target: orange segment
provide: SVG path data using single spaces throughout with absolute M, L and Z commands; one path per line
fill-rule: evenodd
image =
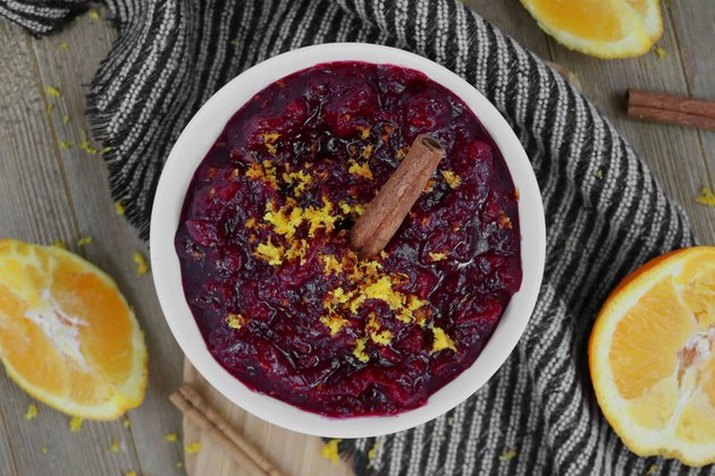
M 662 22 L 658 0 L 522 0 L 523 4 L 536 20 L 543 30 L 565 46 L 593 56 L 604 58 L 620 58 L 645 54 L 662 34 Z
M 0 356 L 10 377 L 31 395 L 51 406 L 74 416 L 97 419 L 113 419 L 142 402 L 146 385 L 146 351 L 142 334 L 132 311 L 112 280 L 100 270 L 77 256 L 57 247 L 43 247 L 10 240 L 0 240 Z
M 624 34 L 621 22 L 620 10 L 617 3 L 601 0 L 559 1 L 549 0 L 531 0 L 530 4 L 532 9 L 539 12 L 539 19 L 553 28 L 575 35 L 586 40 L 613 41 L 622 38 Z M 598 14 L 594 15 L 597 10 Z
M 589 346 L 589 366 L 598 402 L 605 416 L 626 445 L 638 455 L 660 455 L 677 458 L 689 465 L 701 465 L 715 462 L 715 247 L 702 247 L 680 250 L 651 261 L 627 277 L 614 291 L 603 306 L 592 331 Z
M 627 313 L 617 324 L 609 354 L 609 361 L 619 393 L 626 399 L 637 398 L 667 376 L 675 372 L 677 361 L 672 358 L 695 330 L 695 325 L 689 317 L 688 311 L 681 306 L 674 287 L 668 279 L 653 286 Z

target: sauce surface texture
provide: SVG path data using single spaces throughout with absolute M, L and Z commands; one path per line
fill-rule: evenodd
M 396 413 L 424 405 L 429 396 L 474 362 L 491 335 L 509 301 L 521 284 L 520 237 L 515 186 L 496 146 L 465 102 L 421 73 L 401 67 L 354 62 L 326 63 L 292 74 L 266 87 L 235 113 L 195 173 L 186 196 L 175 244 L 181 264 L 185 295 L 210 352 L 225 369 L 249 387 L 312 412 L 339 417 Z M 439 139 L 447 153 L 406 220 L 382 253 L 374 259 L 360 259 L 348 246 L 348 233 L 358 216 L 399 164 L 416 136 L 427 131 Z

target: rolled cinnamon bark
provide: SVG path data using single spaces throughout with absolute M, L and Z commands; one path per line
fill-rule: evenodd
M 374 256 L 384 248 L 397 231 L 414 204 L 417 200 L 441 160 L 445 156 L 445 151 L 439 142 L 429 134 L 420 134 L 415 140 L 402 162 L 366 208 L 364 213 L 356 222 L 350 233 L 350 246 L 363 257 Z

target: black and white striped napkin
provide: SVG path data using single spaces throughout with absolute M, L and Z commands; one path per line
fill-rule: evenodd
M 244 69 L 277 53 L 314 43 L 348 41 L 380 43 L 411 50 L 446 66 L 465 78 L 492 101 L 515 129 L 530 157 L 543 194 L 548 228 L 547 267 L 538 305 L 520 344 L 497 375 L 470 399 L 451 412 L 415 429 L 384 437 L 340 442 L 341 453 L 352 456 L 358 474 L 586 474 L 712 474 L 712 470 L 691 470 L 671 460 L 637 457 L 626 449 L 602 417 L 595 400 L 587 368 L 587 337 L 600 304 L 621 277 L 654 255 L 693 243 L 683 212 L 670 201 L 631 148 L 594 107 L 536 57 L 455 0 L 104 0 L 119 37 L 91 83 L 87 111 L 95 137 L 112 150 L 107 157 L 113 196 L 126 204 L 126 217 L 146 238 L 155 186 L 168 151 L 191 116 L 213 92 Z M 48 34 L 88 7 L 83 0 L 0 0 L 0 14 L 38 35 Z

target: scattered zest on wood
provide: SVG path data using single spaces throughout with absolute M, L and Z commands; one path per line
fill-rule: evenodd
M 250 475 L 256 475 L 283 476 L 282 472 L 273 465 L 257 448 L 247 441 L 221 416 L 213 409 L 195 389 L 187 384 L 185 384 L 169 397 L 170 401 L 204 433 L 227 450 L 235 461 Z
M 366 208 L 364 213 L 357 221 L 350 234 L 350 246 L 363 257 L 369 257 L 378 254 L 387 244 L 397 231 L 405 218 L 420 195 L 445 153 L 444 149 L 437 140 L 426 134 L 420 134 L 415 140 L 403 161 Z
M 715 130 L 715 101 L 706 100 L 635 89 L 628 89 L 627 114 L 629 118 L 652 121 L 697 128 Z

